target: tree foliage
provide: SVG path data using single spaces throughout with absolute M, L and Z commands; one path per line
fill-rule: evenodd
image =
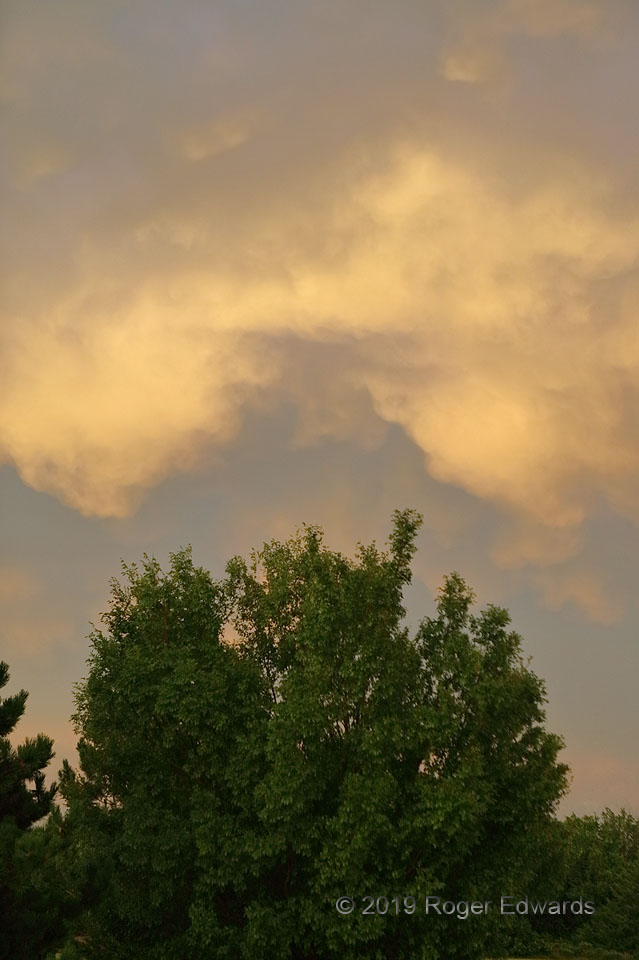
M 317 960 L 475 958 L 498 942 L 495 916 L 460 919 L 423 915 L 426 894 L 449 900 L 494 899 L 516 883 L 519 890 L 566 783 L 566 767 L 556 761 L 562 740 L 544 729 L 544 686 L 522 659 L 520 637 L 509 628 L 508 612 L 492 605 L 475 615 L 472 594 L 458 573 L 447 577 L 440 591 L 435 617 L 423 619 L 414 637 L 405 627 L 402 601 L 421 517 L 413 511 L 396 512 L 388 551 L 360 545 L 354 561 L 324 547 L 320 529 L 310 526 L 285 543 L 271 542 L 247 561 L 234 557 L 220 583 L 193 563 L 189 549 L 173 555 L 166 574 L 153 559 L 125 568 L 123 582 L 113 581 L 110 608 L 93 634 L 89 674 L 76 690 L 81 772 L 64 769 L 62 790 L 69 806 L 66 844 L 74 853 L 62 868 L 75 902 L 87 905 L 71 925 L 66 950 L 90 957 L 180 960 L 184 957 Z M 363 896 L 415 897 L 419 907 L 413 915 L 362 915 Z M 334 907 L 338 896 L 355 897 L 356 911 L 342 917 Z
M 28 695 L 24 689 L 16 694 L 0 700 L 0 932 L 0 958 L 34 958 L 33 948 L 46 926 L 46 917 L 33 917 L 30 885 L 33 875 L 30 866 L 25 871 L 24 852 L 30 845 L 32 836 L 23 836 L 30 827 L 49 813 L 57 788 L 55 783 L 44 787 L 45 769 L 53 755 L 53 741 L 43 734 L 27 739 L 15 749 L 8 738 L 23 715 Z M 0 691 L 9 682 L 9 669 L 5 662 L 0 661 Z
M 637 919 L 637 896 L 639 889 L 639 821 L 623 809 L 618 814 L 607 808 L 602 814 L 581 817 L 572 815 L 556 825 L 553 847 L 555 869 L 545 884 L 552 897 L 561 901 L 589 900 L 595 905 L 595 911 L 590 917 L 576 916 L 570 912 L 564 915 L 533 918 L 530 925 L 536 942 L 547 947 L 572 945 L 579 953 L 592 949 L 613 949 L 639 958 L 639 923 Z

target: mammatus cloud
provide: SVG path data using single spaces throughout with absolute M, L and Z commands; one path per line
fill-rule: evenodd
M 615 623 L 622 617 L 622 605 L 618 596 L 609 584 L 603 585 L 600 576 L 594 573 L 558 573 L 552 570 L 552 574 L 540 574 L 537 578 L 545 606 L 554 610 L 559 609 L 569 602 L 585 611 L 590 619 L 605 626 Z
M 202 443 L 224 441 L 234 434 L 241 408 L 251 390 L 273 377 L 273 368 L 261 368 L 256 357 L 241 348 L 240 338 L 230 333 L 216 335 L 214 324 L 204 332 L 179 314 L 172 323 L 171 307 L 135 296 L 121 316 L 82 313 L 75 326 L 67 308 L 63 322 L 28 326 L 20 336 L 13 335 L 14 362 L 7 382 L 2 427 L 5 449 L 16 464 L 24 481 L 37 489 L 46 490 L 87 515 L 122 516 L 137 508 L 142 491 L 174 471 L 194 467 Z
M 451 4 L 447 12 L 448 42 L 444 45 L 439 64 L 440 74 L 452 83 L 507 85 L 510 77 L 508 43 L 514 39 L 557 41 L 567 39 L 586 45 L 589 49 L 610 46 L 628 14 L 628 4 L 625 0 L 505 0 L 484 2 L 480 1 L 474 4 L 462 4 L 465 16 L 460 17 L 460 5 Z
M 496 18 L 497 22 L 505 32 L 522 33 L 537 37 L 569 35 L 599 40 L 600 34 L 626 4 L 617 2 L 609 3 L 604 0 L 506 0 L 497 7 Z
M 502 66 L 497 55 L 489 50 L 477 46 L 476 41 L 472 41 L 457 45 L 443 54 L 441 61 L 441 72 L 445 79 L 452 82 L 475 84 L 496 80 L 502 76 L 503 72 Z
M 301 410 L 300 438 L 357 436 L 359 397 L 368 392 L 380 422 L 397 422 L 421 449 L 430 475 L 504 508 L 513 518 L 512 535 L 495 546 L 495 559 L 509 566 L 567 556 L 577 547 L 579 526 L 593 502 L 603 499 L 628 516 L 639 519 L 637 435 L 639 431 L 639 201 L 617 181 L 614 164 L 591 161 L 578 143 L 554 144 L 527 130 L 518 105 L 516 67 L 508 57 L 507 37 L 520 34 L 553 44 L 568 36 L 598 44 L 597 24 L 615 24 L 602 3 L 575 0 L 538 4 L 513 0 L 479 5 L 488 15 L 480 45 L 462 53 L 474 4 L 453 4 L 430 57 L 418 63 L 427 109 L 415 98 L 415 73 L 397 62 L 394 98 L 408 98 L 409 123 L 398 123 L 370 106 L 384 93 L 367 59 L 354 65 L 348 44 L 338 49 L 329 21 L 317 21 L 318 51 L 334 56 L 334 69 L 318 75 L 306 31 L 298 31 L 303 50 L 281 52 L 283 62 L 256 63 L 259 87 L 242 76 L 224 51 L 228 46 L 257 56 L 251 32 L 229 15 L 210 25 L 212 46 L 175 65 L 170 84 L 156 63 L 127 61 L 116 23 L 92 14 L 74 21 L 80 67 L 88 50 L 97 72 L 84 92 L 74 81 L 74 63 L 59 48 L 54 58 L 61 89 L 48 88 L 37 62 L 23 62 L 24 23 L 8 44 L 6 89 L 12 136 L 10 209 L 16 229 L 6 250 L 0 451 L 26 481 L 88 515 L 125 516 L 136 508 L 145 490 L 176 470 L 193 469 L 206 448 L 232 439 L 245 411 L 292 398 Z M 472 87 L 508 76 L 508 98 L 484 109 L 505 111 L 515 130 L 494 142 L 464 123 L 458 87 L 442 78 Z M 288 366 L 291 343 L 339 345 L 346 360 L 331 372 L 331 389 L 314 389 L 312 358 L 306 371 Z M 329 85 L 334 74 L 347 84 L 344 104 Z M 290 91 L 291 69 L 299 69 L 299 84 Z M 156 25 L 158 50 L 167 39 Z
M 87 514 L 122 515 L 135 506 L 137 493 L 172 471 L 195 463 L 200 445 L 230 438 L 244 409 L 261 390 L 283 391 L 286 371 L 277 341 L 287 337 L 342 342 L 354 361 L 348 379 L 368 389 L 380 418 L 400 423 L 422 449 L 431 475 L 557 528 L 578 526 L 592 497 L 605 496 L 617 507 L 639 518 L 639 501 L 632 481 L 639 468 L 632 411 L 637 409 L 639 360 L 635 304 L 639 218 L 614 210 L 611 187 L 582 169 L 569 178 L 553 177 L 515 196 L 499 181 L 420 145 L 404 144 L 394 149 L 389 169 L 325 199 L 331 211 L 340 211 L 337 226 L 325 215 L 317 227 L 342 248 L 340 257 L 324 258 L 295 248 L 296 222 L 281 226 L 279 264 L 240 282 L 232 269 L 192 269 L 184 262 L 164 273 L 116 279 L 112 307 L 99 274 L 99 249 L 94 252 L 81 286 L 33 316 L 10 338 L 2 422 L 4 449 L 30 485 L 53 492 Z M 348 381 L 339 398 L 341 414 L 348 416 Z

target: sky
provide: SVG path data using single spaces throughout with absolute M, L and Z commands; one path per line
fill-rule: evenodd
M 74 753 L 73 684 L 86 676 L 90 626 L 108 606 L 109 580 L 146 552 L 167 563 L 169 552 L 191 543 L 195 560 L 221 578 L 227 559 L 312 522 L 323 528 L 327 545 L 353 556 L 356 542 L 386 541 L 394 508 L 413 507 L 425 515 L 406 603 L 411 625 L 432 613 L 444 574 L 457 569 L 474 589 L 479 603 L 507 606 L 533 668 L 546 682 L 548 727 L 564 737 L 573 780 L 560 814 L 625 808 L 639 815 L 638 600 L 639 500 L 639 4 L 627 0 L 361 0 L 297 3 L 292 0 L 110 0 L 0 0 L 1 223 L 0 228 L 0 655 L 12 669 L 7 694 L 24 687 L 31 693 L 16 739 L 42 731 L 55 738 L 53 772 Z

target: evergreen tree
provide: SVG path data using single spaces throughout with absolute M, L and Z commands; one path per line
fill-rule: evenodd
M 53 755 L 53 740 L 42 734 L 27 739 L 16 748 L 12 748 L 9 737 L 24 712 L 28 694 L 23 690 L 16 694 L 0 700 L 0 959 L 37 958 L 30 932 L 32 925 L 27 916 L 28 908 L 24 895 L 24 879 L 18 848 L 25 831 L 50 812 L 57 787 L 55 783 L 48 788 L 44 787 L 45 769 Z M 9 668 L 5 662 L 0 661 L 0 689 L 6 686 L 9 679 Z M 44 926 L 43 916 L 37 916 L 36 925 Z
M 53 756 L 53 741 L 42 733 L 33 738 L 29 738 L 14 750 L 7 738 L 23 715 L 28 695 L 26 691 L 22 690 L 17 694 L 0 700 L 0 822 L 9 820 L 22 831 L 48 814 L 57 789 L 55 784 L 45 790 L 44 783 L 44 770 Z M 0 661 L 0 690 L 6 685 L 9 679 L 9 668 L 5 662 Z

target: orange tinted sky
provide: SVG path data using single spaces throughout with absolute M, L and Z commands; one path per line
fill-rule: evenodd
M 56 737 L 59 760 L 73 751 L 71 684 L 83 675 L 89 623 L 106 604 L 108 579 L 127 561 L 192 542 L 197 559 L 221 576 L 225 559 L 306 522 L 319 522 L 331 544 L 351 551 L 356 540 L 385 539 L 393 507 L 414 506 L 426 515 L 409 603 L 412 620 L 433 611 L 432 596 L 445 571 L 459 569 L 485 602 L 506 604 L 548 689 L 550 725 L 566 737 L 575 780 L 565 810 L 638 805 L 636 560 L 639 546 L 639 134 L 639 7 L 628 0 L 469 0 L 294 4 L 290 2 L 19 2 L 2 3 L 0 94 L 4 130 L 0 443 L 3 528 L 0 587 L 4 626 L 0 654 L 12 668 L 12 685 L 32 691 L 21 735 L 43 729 Z

